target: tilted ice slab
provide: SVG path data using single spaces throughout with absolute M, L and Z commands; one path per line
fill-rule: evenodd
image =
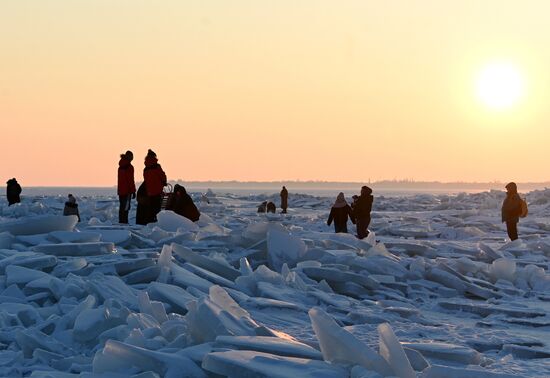
M 78 222 L 78 218 L 73 215 L 69 216 L 47 215 L 41 215 L 43 216 L 28 217 L 5 223 L 0 223 L 0 232 L 9 232 L 13 235 L 26 235 L 45 234 L 54 231 L 72 231 Z
M 90 242 L 88 243 L 70 243 L 48 244 L 44 244 L 33 247 L 34 251 L 56 256 L 75 256 L 80 257 L 85 256 L 106 255 L 111 254 L 116 252 L 114 244 L 109 242 Z
M 180 215 L 168 210 L 162 210 L 157 216 L 157 222 L 152 224 L 151 226 L 156 226 L 160 228 L 165 231 L 173 232 L 180 231 L 198 231 L 199 227 L 195 223 L 188 219 Z
M 216 274 L 229 280 L 233 281 L 240 276 L 240 272 L 234 268 L 228 265 L 222 263 L 210 258 L 194 252 L 190 249 L 186 247 L 173 243 L 171 246 L 174 254 L 180 257 L 186 261 L 197 266 L 212 272 Z
M 75 243 L 98 242 L 101 240 L 101 234 L 97 232 L 91 232 L 87 231 L 83 232 L 61 231 L 54 231 L 49 233 L 49 237 L 52 241 L 60 243 Z
M 322 360 L 322 354 L 317 350 L 305 344 L 291 340 L 287 340 L 276 337 L 258 336 L 218 336 L 215 341 L 215 346 L 217 347 L 231 349 L 248 350 L 268 353 L 281 356 L 301 358 Z
M 349 365 L 360 365 L 364 367 L 375 371 L 385 376 L 392 375 L 393 371 L 386 361 L 377 353 L 350 333 L 336 324 L 336 322 L 325 312 L 321 309 L 316 307 L 309 310 L 309 314 L 314 332 L 317 337 L 325 361 Z
M 165 378 L 206 378 L 206 374 L 190 359 L 181 353 L 165 353 L 157 351 L 153 351 L 113 340 L 109 340 L 103 349 L 97 352 L 93 361 L 93 369 L 94 373 L 101 374 L 112 372 L 118 372 L 122 373 L 133 367 L 137 367 L 142 371 L 152 371 Z
M 296 265 L 305 256 L 307 249 L 306 244 L 299 238 L 290 234 L 281 224 L 275 223 L 269 225 L 267 235 L 268 260 L 271 268 L 277 271 L 281 271 L 282 266 L 285 262 L 291 267 Z
M 430 343 L 402 343 L 403 346 L 420 352 L 424 357 L 457 362 L 464 364 L 472 364 L 476 365 L 481 363 L 482 356 L 480 353 L 475 350 L 468 347 L 445 343 L 435 342 Z
M 261 327 L 251 318 L 249 313 L 240 307 L 227 293 L 224 289 L 218 286 L 212 286 L 209 291 L 209 295 L 198 300 L 187 304 L 189 311 L 186 317 L 189 327 L 189 332 L 195 343 L 202 343 L 215 340 L 217 336 L 224 335 L 247 336 L 257 336 L 257 330 Z
M 196 298 L 183 289 L 177 286 L 158 282 L 153 282 L 147 287 L 147 291 L 151 299 L 165 302 L 165 303 L 169 304 L 173 311 L 183 315 L 187 313 L 187 304 L 196 299 Z
M 370 289 L 375 289 L 379 287 L 378 282 L 370 278 L 366 275 L 343 271 L 333 268 L 326 268 L 322 267 L 318 268 L 314 267 L 308 267 L 301 270 L 308 276 L 318 281 L 322 280 L 326 280 L 330 282 L 354 282 L 358 284 L 366 287 Z
M 509 374 L 497 373 L 479 369 L 480 370 L 475 369 L 457 368 L 448 366 L 432 365 L 425 370 L 420 376 L 420 378 L 517 378 L 518 376 Z
M 391 327 L 386 323 L 378 325 L 380 355 L 387 361 L 394 373 L 394 375 L 400 378 L 416 378 L 416 375 L 400 343 L 396 337 Z
M 345 378 L 349 377 L 348 371 L 342 368 L 322 361 L 290 357 L 281 356 L 254 351 L 231 350 L 229 351 L 209 353 L 203 361 L 202 366 L 204 369 L 213 373 L 231 377 L 276 378 L 285 378 L 289 377 L 302 378 Z

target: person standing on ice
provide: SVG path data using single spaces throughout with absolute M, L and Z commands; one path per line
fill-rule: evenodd
M 165 173 L 158 162 L 156 153 L 149 149 L 144 162 L 145 166 L 143 173 L 144 181 L 146 186 L 147 194 L 149 198 L 149 211 L 147 223 L 157 222 L 156 216 L 161 210 L 163 188 L 167 185 L 167 178 Z
M 119 223 L 128 224 L 128 216 L 131 205 L 131 199 L 135 197 L 136 189 L 134 175 L 134 168 L 131 163 L 133 159 L 133 155 L 132 151 L 126 151 L 126 153 L 120 155 L 120 158 L 118 172 L 118 182 L 117 191 L 119 198 Z
M 361 194 L 357 199 L 354 206 L 353 211 L 353 216 L 356 220 L 357 236 L 360 239 L 367 237 L 369 233 L 368 229 L 371 219 L 371 213 L 373 201 L 372 189 L 367 186 L 363 186 L 361 189 Z
M 522 201 L 518 193 L 517 186 L 515 182 L 509 182 L 505 187 L 507 190 L 506 197 L 503 202 L 502 207 L 502 222 L 506 222 L 507 233 L 512 242 L 518 238 L 517 224 L 522 211 Z
M 282 213 L 285 214 L 287 213 L 288 203 L 288 192 L 285 186 L 283 186 L 281 192 L 280 191 L 281 203 Z
M 355 225 L 355 220 L 350 207 L 345 199 L 344 193 L 340 192 L 338 195 L 336 200 L 331 209 L 327 223 L 329 227 L 334 220 L 334 225 L 335 233 L 347 233 L 347 222 L 349 217 Z
M 72 194 L 68 194 L 68 199 L 65 203 L 65 205 L 63 213 L 64 216 L 75 215 L 77 216 L 78 220 L 79 223 L 81 220 L 79 213 L 78 204 L 76 203 L 76 199 Z
M 20 185 L 15 178 L 13 178 L 7 181 L 6 196 L 8 201 L 8 205 L 10 206 L 16 203 L 20 203 L 21 202 L 20 195 L 22 191 L 22 189 Z
M 136 212 L 136 224 L 141 225 L 146 225 L 148 222 L 150 212 L 149 207 L 149 198 L 147 194 L 146 185 L 145 187 L 145 182 L 142 182 L 137 191 L 136 199 L 137 203 Z

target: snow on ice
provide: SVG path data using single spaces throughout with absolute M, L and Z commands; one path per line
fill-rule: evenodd
M 197 223 L 168 211 L 160 212 L 158 222 L 145 226 L 117 225 L 117 198 L 89 197 L 80 199 L 82 223 L 72 216 L 60 216 L 60 197 L 25 198 L 23 203 L 12 206 L 0 202 L 0 377 L 75 377 L 344 377 L 457 378 L 550 377 L 550 237 L 550 190 L 529 192 L 530 215 L 519 224 L 520 240 L 506 243 L 498 209 L 504 193 L 496 191 L 475 194 L 375 197 L 371 235 L 362 241 L 349 234 L 334 234 L 325 222 L 333 199 L 291 193 L 289 214 L 256 214 L 256 205 L 275 196 L 222 194 L 194 195 L 203 213 Z

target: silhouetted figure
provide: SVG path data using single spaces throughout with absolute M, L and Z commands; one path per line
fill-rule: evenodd
M 351 208 L 348 204 L 345 199 L 344 193 L 340 192 L 338 195 L 336 200 L 331 209 L 327 223 L 329 227 L 334 220 L 334 228 L 336 233 L 347 233 L 348 231 L 347 226 L 348 216 L 352 221 L 353 224 L 355 221 Z
M 507 231 L 509 238 L 513 241 L 518 239 L 517 223 L 519 222 L 519 218 L 522 211 L 522 201 L 519 195 L 517 189 L 517 185 L 513 182 L 509 182 L 505 187 L 507 190 L 506 197 L 503 202 L 502 209 L 502 222 L 506 222 Z
M 266 211 L 269 213 L 276 213 L 276 206 L 273 202 L 269 201 L 266 206 Z
M 283 186 L 281 192 L 280 191 L 281 203 L 282 213 L 287 213 L 288 203 L 288 192 L 285 186 Z
M 13 178 L 7 181 L 6 196 L 8 201 L 8 205 L 11 206 L 12 204 L 19 203 L 21 202 L 20 195 L 22 191 L 22 189 L 20 185 L 15 178 Z
M 65 203 L 63 214 L 64 216 L 75 215 L 78 217 L 78 222 L 82 221 L 81 220 L 79 212 L 78 205 L 76 202 L 76 199 L 72 194 L 68 194 L 68 199 Z
M 371 213 L 373 201 L 372 189 L 364 185 L 361 189 L 361 193 L 355 202 L 353 210 L 353 216 L 356 220 L 357 236 L 360 239 L 367 237 L 369 233 L 368 229 L 371 219 Z
M 147 193 L 145 182 L 142 182 L 137 191 L 137 198 L 136 220 L 136 224 L 142 225 L 146 225 L 151 217 L 150 214 L 151 212 L 149 204 L 149 197 Z
M 350 206 L 352 210 L 353 210 L 356 204 L 359 197 L 358 195 L 353 195 L 352 198 L 352 202 Z
M 167 204 L 166 210 L 171 210 L 178 214 L 187 218 L 194 222 L 198 221 L 200 217 L 200 213 L 196 206 L 184 187 L 178 184 L 175 184 L 173 194 Z
M 263 201 L 258 207 L 258 208 L 257 212 L 260 213 L 265 213 L 267 210 L 267 201 Z
M 149 149 L 144 162 L 145 166 L 143 173 L 144 181 L 146 185 L 147 193 L 149 200 L 149 205 L 150 209 L 148 223 L 156 222 L 157 218 L 156 217 L 161 210 L 163 188 L 167 185 L 167 178 L 165 173 L 158 162 L 156 153 Z
M 131 163 L 133 159 L 133 153 L 128 150 L 125 154 L 121 154 L 120 157 L 118 172 L 118 184 L 117 191 L 119 198 L 119 223 L 128 224 L 128 216 L 131 205 L 131 199 L 135 197 L 136 190 L 134 176 L 134 168 Z

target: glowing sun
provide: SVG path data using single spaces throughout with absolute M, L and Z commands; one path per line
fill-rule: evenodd
M 495 110 L 502 110 L 510 108 L 516 104 L 524 94 L 525 83 L 524 78 L 520 69 L 512 63 L 504 62 L 496 62 L 487 65 L 478 73 L 476 90 L 479 100 L 486 106 Z

